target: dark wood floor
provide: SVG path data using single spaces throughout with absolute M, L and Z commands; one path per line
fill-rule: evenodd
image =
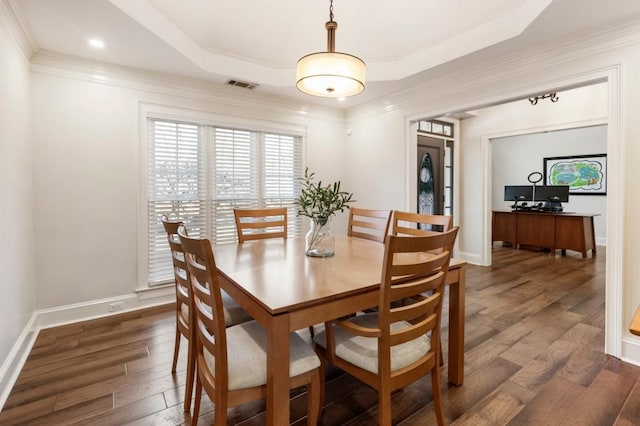
M 577 254 L 553 257 L 543 252 L 494 247 L 494 265 L 488 268 L 469 266 L 467 270 L 467 300 L 465 382 L 460 388 L 443 385 L 443 399 L 448 422 L 457 425 L 640 425 L 640 369 L 604 354 L 604 249 L 596 257 L 583 259 Z M 46 330 L 40 333 L 30 356 L 0 416 L 0 424 L 69 424 L 112 425 L 130 423 L 138 425 L 177 425 L 190 423 L 190 415 L 183 413 L 181 401 L 184 387 L 185 354 L 181 357 L 178 373 L 173 377 L 170 372 L 174 333 L 174 319 L 171 310 L 160 308 Z M 322 425 L 372 425 L 377 419 L 376 392 L 339 371 L 328 371 Z M 405 426 L 435 424 L 430 380 L 427 376 L 393 395 L 394 423 Z M 264 401 L 230 409 L 230 423 L 248 425 L 264 424 Z M 300 390 L 292 395 L 292 421 L 296 424 L 306 424 L 306 394 Z M 213 405 L 203 402 L 201 424 L 213 423 Z

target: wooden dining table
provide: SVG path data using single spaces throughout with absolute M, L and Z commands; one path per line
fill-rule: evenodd
M 221 287 L 254 318 L 265 327 L 267 335 L 267 416 L 269 425 L 289 425 L 289 332 L 302 329 L 378 305 L 384 245 L 376 242 L 335 234 L 335 256 L 326 258 L 314 258 L 305 255 L 304 238 L 270 239 L 241 244 L 214 245 L 213 249 Z M 464 350 L 465 291 L 465 261 L 452 259 L 447 280 L 449 288 L 449 315 L 448 380 L 457 386 L 463 384 Z

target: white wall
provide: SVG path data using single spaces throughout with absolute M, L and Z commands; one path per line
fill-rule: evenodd
M 0 189 L 0 199 L 2 203 L 0 210 L 0 222 L 3 228 L 0 234 L 0 308 L 2 323 L 0 327 L 0 382 L 5 374 L 12 375 L 10 364 L 5 361 L 10 353 L 18 350 L 19 338 L 28 327 L 29 321 L 35 309 L 35 296 L 33 226 L 33 190 L 31 156 L 32 150 L 30 139 L 30 83 L 29 64 L 13 38 L 10 28 L 3 19 L 3 10 L 0 10 Z
M 406 154 L 402 116 L 396 111 L 391 111 L 380 115 L 371 121 L 356 121 L 349 124 L 345 143 L 349 167 L 347 171 L 349 189 L 355 193 L 356 205 L 363 208 L 404 210 L 405 174 L 397 172 L 404 169 L 403 164 Z
M 48 65 L 38 64 L 33 75 L 33 106 L 36 221 L 37 307 L 43 309 L 132 294 L 138 287 L 138 268 L 145 268 L 145 260 L 138 257 L 137 245 L 139 209 L 146 209 L 145 201 L 138 198 L 141 178 L 146 172 L 140 165 L 141 104 L 150 105 L 149 109 L 171 107 L 183 116 L 213 114 L 272 122 L 290 124 L 307 128 L 306 155 L 308 166 L 322 181 L 345 180 L 344 129 L 341 112 L 309 109 L 303 115 L 291 106 L 244 95 L 243 89 L 229 88 L 226 99 L 215 92 L 218 88 L 206 85 L 199 90 L 169 91 L 159 83 L 145 79 L 145 91 L 124 80 L 115 85 L 109 82 L 120 77 L 107 71 L 106 80 L 93 80 L 89 75 L 65 73 Z M 337 229 L 347 226 L 343 215 L 334 221 Z
M 553 157 L 578 155 L 601 154 L 606 153 L 607 129 L 606 125 L 594 126 L 538 133 L 532 133 L 515 136 L 492 139 L 491 147 L 492 153 L 492 209 L 508 209 L 514 201 L 504 201 L 504 185 L 531 185 L 527 179 L 530 172 L 543 172 L 544 157 Z M 600 245 L 606 245 L 606 196 L 598 195 L 570 195 L 569 202 L 563 203 L 564 211 L 592 214 L 599 214 L 594 219 L 596 243 Z

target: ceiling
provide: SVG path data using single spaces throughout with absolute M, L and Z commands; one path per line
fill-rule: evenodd
M 367 86 L 364 92 L 341 103 L 333 99 L 312 98 L 295 90 L 295 64 L 300 57 L 309 53 L 326 50 L 326 32 L 323 25 L 329 18 L 329 0 L 236 0 L 230 1 L 198 0 L 8 0 L 23 24 L 36 52 L 50 52 L 150 71 L 223 83 L 233 79 L 258 84 L 254 91 L 291 98 L 302 103 L 317 103 L 341 108 L 349 107 L 406 89 L 464 59 L 465 66 L 473 66 L 474 62 L 565 37 L 588 33 L 640 18 L 640 0 L 404 0 L 392 3 L 380 0 L 334 0 L 334 18 L 338 25 L 335 50 L 357 55 L 367 63 Z M 93 49 L 87 44 L 90 37 L 104 40 L 105 49 Z

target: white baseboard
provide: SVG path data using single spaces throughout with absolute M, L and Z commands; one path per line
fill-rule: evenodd
M 0 410 L 2 409 L 34 344 L 39 331 L 43 329 L 114 315 L 175 302 L 175 290 L 173 286 L 168 286 L 115 297 L 102 299 L 35 311 L 19 337 L 11 351 L 0 368 Z
M 622 340 L 622 344 L 621 359 L 626 362 L 635 365 L 640 366 L 640 338 L 635 337 L 631 336 L 623 336 Z
M 34 343 L 39 331 L 36 327 L 36 322 L 37 314 L 34 312 L 21 333 L 9 354 L 0 368 L 0 410 L 3 408 L 16 380 L 24 365 Z
M 482 256 L 477 254 L 465 252 L 459 252 L 455 257 L 466 261 L 471 264 L 483 266 L 482 260 Z
M 95 300 L 36 311 L 37 317 L 37 325 L 38 329 L 43 329 L 114 315 L 175 302 L 175 290 L 173 286 L 166 287 L 109 298 Z
M 597 237 L 596 236 L 595 241 L 596 246 L 606 246 L 607 244 L 607 238 L 605 237 Z

